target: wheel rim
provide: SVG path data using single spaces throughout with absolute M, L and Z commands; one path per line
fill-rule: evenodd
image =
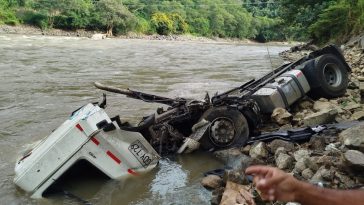
M 234 125 L 233 120 L 225 117 L 221 117 L 214 120 L 211 125 L 210 130 L 210 138 L 212 142 L 216 145 L 221 146 L 225 146 L 230 144 L 234 141 L 235 133 L 236 135 L 236 130 Z
M 342 76 L 339 68 L 336 64 L 330 63 L 329 63 L 325 65 L 323 70 L 324 78 L 327 84 L 333 87 L 337 87 L 341 84 L 342 78 Z

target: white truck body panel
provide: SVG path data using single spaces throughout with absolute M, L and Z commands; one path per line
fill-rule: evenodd
M 148 171 L 153 168 L 158 164 L 159 156 L 147 141 L 143 137 L 140 133 L 121 130 L 117 128 L 111 131 L 106 132 L 97 128 L 97 123 L 104 121 L 108 123 L 112 123 L 104 110 L 89 103 L 76 112 L 58 128 L 47 137 L 40 142 L 33 150 L 18 161 L 15 167 L 15 174 L 14 183 L 26 191 L 32 193 L 32 198 L 41 198 L 44 191 L 66 171 L 79 160 L 85 159 L 112 179 L 116 179 L 129 175 L 136 175 L 140 172 Z

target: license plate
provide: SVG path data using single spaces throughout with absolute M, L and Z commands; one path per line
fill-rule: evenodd
M 148 152 L 147 150 L 139 140 L 137 140 L 132 143 L 131 144 L 128 148 L 128 149 L 136 158 L 144 168 L 147 168 L 153 160 L 153 155 L 149 153 Z

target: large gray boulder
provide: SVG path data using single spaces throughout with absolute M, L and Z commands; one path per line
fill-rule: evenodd
M 364 152 L 364 134 L 363 136 L 364 130 L 364 123 L 362 123 L 360 124 L 355 126 L 341 132 L 339 136 L 341 141 L 344 145 L 350 149 L 354 149 L 359 150 Z

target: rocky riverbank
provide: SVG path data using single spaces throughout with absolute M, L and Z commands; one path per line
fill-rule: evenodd
M 90 38 L 98 40 L 109 38 L 134 39 L 150 40 L 169 41 L 189 41 L 207 43 L 229 43 L 250 44 L 259 43 L 248 39 L 219 38 L 215 37 L 210 38 L 191 35 L 190 34 L 180 35 L 156 35 L 158 34 L 149 35 L 141 34 L 130 32 L 125 35 L 114 36 L 112 37 L 108 37 L 104 34 L 97 31 L 91 31 L 80 29 L 73 31 L 64 30 L 58 29 L 49 29 L 43 30 L 37 27 L 24 25 L 16 26 L 0 25 L 0 34 L 11 34 L 34 35 L 56 36 L 77 37 L 81 37 Z M 299 42 L 270 42 L 267 44 L 276 45 L 296 45 L 301 43 Z
M 330 188 L 341 189 L 364 188 L 364 138 L 361 134 L 364 130 L 364 123 L 359 123 L 354 126 L 344 130 L 340 129 L 329 129 L 313 136 L 308 143 L 294 143 L 281 140 L 274 140 L 268 143 L 260 142 L 240 148 L 218 151 L 213 154 L 229 168 L 225 169 L 222 176 L 211 174 L 202 179 L 202 185 L 212 191 L 211 203 L 228 205 L 233 204 L 245 204 L 249 205 L 260 204 L 272 204 L 262 201 L 259 195 L 244 173 L 245 168 L 254 164 L 262 164 L 277 167 L 292 174 L 298 179 Z M 364 119 L 364 36 L 354 38 L 342 47 L 344 55 L 348 63 L 352 68 L 349 85 L 346 94 L 342 97 L 335 99 L 320 99 L 315 101 L 307 97 L 296 103 L 289 112 L 284 109 L 279 108 L 274 111 L 271 117 L 272 123 L 271 130 L 284 130 L 294 127 L 310 126 L 320 124 L 351 121 Z M 316 49 L 316 46 L 293 47 L 290 51 L 280 54 L 284 59 L 292 61 L 298 59 Z M 273 204 L 295 204 L 296 203 L 283 203 L 277 202 Z

